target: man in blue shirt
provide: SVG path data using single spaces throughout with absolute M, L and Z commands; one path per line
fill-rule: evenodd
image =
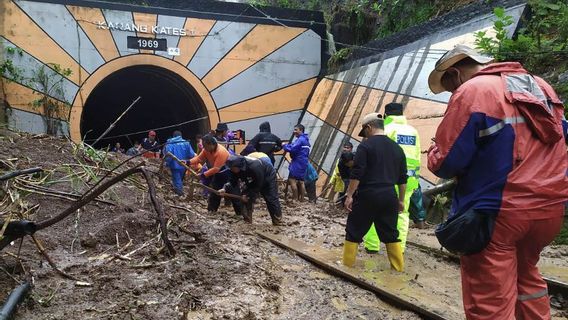
M 291 161 L 289 168 L 289 172 L 288 181 L 292 191 L 293 197 L 290 204 L 293 204 L 295 200 L 303 201 L 305 192 L 304 181 L 305 176 L 308 164 L 309 155 L 311 146 L 307 134 L 304 133 L 305 128 L 302 124 L 298 124 L 294 127 L 294 131 L 293 133 L 296 138 L 293 143 L 283 145 L 283 150 L 290 153 Z
M 173 134 L 173 138 L 168 139 L 164 150 L 166 166 L 170 168 L 172 177 L 172 182 L 176 195 L 183 196 L 183 180 L 186 170 L 187 169 L 172 158 L 167 156 L 168 152 L 172 154 L 181 160 L 188 160 L 194 157 L 195 153 L 189 142 L 182 138 L 182 132 L 176 129 Z

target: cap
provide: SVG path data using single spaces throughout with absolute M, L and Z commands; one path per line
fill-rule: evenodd
M 385 115 L 402 115 L 403 113 L 403 106 L 401 103 L 391 102 L 392 103 L 388 103 L 385 107 Z
M 227 124 L 221 122 L 217 124 L 217 129 L 216 127 L 215 131 L 228 131 L 229 129 Z
M 481 64 L 485 64 L 494 61 L 493 58 L 482 55 L 470 47 L 458 43 L 452 50 L 448 51 L 436 62 L 434 70 L 429 74 L 428 83 L 431 91 L 436 94 L 447 90 L 442 86 L 441 79 L 444 74 L 447 70 L 458 62 L 468 57 Z
M 364 132 L 364 127 L 375 120 L 379 119 L 383 119 L 382 115 L 379 113 L 370 113 L 366 115 L 365 115 L 363 119 L 361 124 L 362 128 L 359 133 L 358 135 L 361 137 L 365 137 Z
M 153 131 L 149 131 L 148 136 L 156 136 L 156 132 L 152 130 Z

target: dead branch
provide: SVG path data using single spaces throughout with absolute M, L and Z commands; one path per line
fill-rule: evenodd
M 34 173 L 38 172 L 43 171 L 43 169 L 39 167 L 35 167 L 37 168 L 32 168 L 14 171 L 0 176 L 0 181 L 2 181 L 10 179 L 21 175 Z
M 42 245 L 37 239 L 34 235 L 30 235 L 39 252 L 42 254 L 49 264 L 57 273 L 66 278 L 76 281 L 81 281 L 73 276 L 66 273 L 57 267 L 57 266 L 49 256 Z
M 68 208 L 62 212 L 51 218 L 40 222 L 37 224 L 38 230 L 40 230 L 50 226 L 62 220 L 97 197 L 113 185 L 123 180 L 127 177 L 135 173 L 140 171 L 140 167 L 144 164 L 140 162 L 138 165 L 123 172 L 107 180 L 96 188 L 92 189 L 84 194 L 75 202 Z
M 49 188 L 27 184 L 26 184 L 25 188 L 33 189 L 31 190 L 22 189 L 25 191 L 39 194 L 47 196 L 51 196 L 69 200 L 75 201 L 82 196 L 76 193 L 72 193 L 60 191 Z M 101 199 L 96 198 L 92 200 L 94 201 L 114 206 L 116 206 L 116 203 L 109 201 Z
M 149 194 L 154 208 L 158 216 L 160 227 L 161 229 L 162 239 L 168 248 L 169 251 L 172 256 L 175 255 L 175 250 L 173 246 L 169 240 L 167 234 L 167 229 L 162 206 L 161 205 L 157 198 L 155 185 L 151 176 L 149 172 L 147 172 L 145 168 L 139 168 L 139 170 L 144 176 L 148 185 L 149 189 Z

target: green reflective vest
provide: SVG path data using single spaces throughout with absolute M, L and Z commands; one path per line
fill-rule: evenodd
M 402 148 L 406 157 L 408 176 L 418 178 L 419 174 L 421 159 L 421 151 L 419 135 L 416 129 L 410 125 L 407 124 L 407 119 L 403 116 L 392 116 L 392 115 L 385 118 L 385 134 Z

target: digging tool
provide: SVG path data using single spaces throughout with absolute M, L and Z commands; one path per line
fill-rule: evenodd
M 180 164 L 181 165 L 190 172 L 193 176 L 197 177 L 199 175 L 189 166 L 188 166 L 186 162 L 178 158 L 173 154 L 170 152 L 169 152 L 165 155 L 164 160 L 166 156 L 167 157 L 170 157 Z
M 451 190 L 456 186 L 456 181 L 455 179 L 451 179 L 441 183 L 429 189 L 425 190 L 422 192 L 423 196 L 433 196 L 440 193 Z
M 243 198 L 242 196 L 234 195 L 235 194 L 225 193 L 221 194 L 218 190 L 215 189 L 197 182 L 194 182 L 193 184 L 211 192 L 219 196 L 224 197 L 231 198 L 246 202 Z M 170 157 L 173 159 L 189 171 L 193 176 L 197 177 L 198 175 L 192 168 L 187 165 L 185 161 L 181 160 L 174 155 L 170 152 L 166 153 L 166 157 Z

